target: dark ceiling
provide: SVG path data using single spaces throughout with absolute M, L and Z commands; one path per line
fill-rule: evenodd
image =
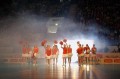
M 56 17 L 54 16 L 62 17 L 60 16 L 65 17 L 73 19 L 76 22 L 84 22 L 86 23 L 90 21 L 94 21 L 104 26 L 111 27 L 120 28 L 120 0 L 1 0 L 0 3 L 0 19 L 3 20 L 1 19 L 5 18 L 9 16 L 13 16 L 11 17 L 17 16 L 21 14 L 27 13 L 29 14 L 33 14 L 46 17 Z

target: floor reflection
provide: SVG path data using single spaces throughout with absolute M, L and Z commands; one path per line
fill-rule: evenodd
M 5 65 L 0 65 L 0 79 L 13 79 L 17 78 L 22 79 L 119 79 L 120 67 L 120 65 L 92 65 L 86 64 L 79 66 L 75 63 L 72 63 L 71 66 L 67 65 L 63 67 L 62 65 L 51 65 L 49 66 L 45 64 L 38 64 L 37 66 L 29 65 L 30 64 L 22 65 L 8 65 L 8 64 L 4 66 Z

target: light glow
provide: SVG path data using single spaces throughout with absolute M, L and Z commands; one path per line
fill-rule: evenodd
M 58 26 L 58 23 L 54 24 L 57 26 Z
M 87 64 L 83 65 L 84 70 L 89 71 L 90 71 L 90 65 L 85 65 Z

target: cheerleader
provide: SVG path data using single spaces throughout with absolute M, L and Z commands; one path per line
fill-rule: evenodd
M 93 44 L 93 46 L 91 50 L 92 54 L 91 55 L 92 59 L 92 63 L 94 60 L 95 64 L 97 60 L 96 58 L 96 54 L 97 48 L 96 49 L 95 44 Z
M 68 45 L 64 44 L 63 48 L 61 44 L 61 48 L 63 49 L 63 56 L 62 54 L 63 62 L 63 67 L 65 65 L 66 67 L 66 58 L 68 57 L 67 52 L 68 52 L 67 47 L 67 46 Z
M 51 49 L 50 45 L 46 45 L 48 46 L 44 46 L 45 50 L 46 62 L 47 60 L 48 67 L 50 65 L 50 61 L 52 53 L 52 49 Z
M 87 64 L 90 56 L 90 54 L 89 56 L 90 52 L 90 48 L 87 43 L 85 49 L 84 47 L 85 52 L 85 56 L 86 62 Z
M 72 51 L 71 45 L 69 45 L 68 48 L 68 59 L 69 67 L 71 63 Z
M 77 45 L 80 47 L 77 48 L 78 58 L 78 64 L 80 67 L 80 64 L 83 64 L 83 60 L 84 52 L 83 53 L 84 50 L 82 46 L 80 45 L 82 44 Z
M 28 63 L 31 63 L 32 51 L 32 50 L 28 45 L 27 52 L 28 50 L 28 54 L 27 59 Z
M 58 45 L 54 45 L 52 49 L 52 54 L 53 62 L 53 66 L 55 64 L 55 60 L 56 60 L 56 64 L 57 64 L 59 52 L 59 50 L 57 46 Z
M 22 60 L 23 58 L 26 62 L 27 60 L 27 47 L 24 45 L 22 49 Z
M 37 63 L 37 57 L 39 50 L 40 49 L 36 46 L 34 46 L 33 51 L 33 57 L 32 55 L 33 61 L 33 65 L 36 65 Z

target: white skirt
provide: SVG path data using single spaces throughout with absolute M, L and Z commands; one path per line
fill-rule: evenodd
M 96 54 L 91 54 L 91 57 L 96 57 Z
M 78 54 L 78 57 L 80 57 L 84 56 L 83 52 L 82 54 Z
M 72 55 L 74 54 L 70 53 L 69 52 L 68 57 L 72 57 Z
M 90 51 L 91 50 L 87 50 L 88 54 Z
M 89 57 L 90 55 L 89 54 L 85 54 L 85 57 Z
M 52 58 L 58 58 L 58 55 L 52 55 Z
M 68 56 L 68 54 L 63 54 L 62 56 L 63 58 L 67 58 Z
M 34 53 L 34 57 L 37 57 L 37 53 Z
M 22 57 L 29 57 L 31 55 L 29 54 L 22 54 Z
M 52 55 L 52 58 L 58 58 L 59 53 L 58 52 L 54 55 Z
M 33 53 L 33 58 L 36 58 L 34 59 L 38 58 L 38 54 L 37 53 Z
M 46 55 L 46 59 L 51 59 L 51 55 L 49 56 Z

